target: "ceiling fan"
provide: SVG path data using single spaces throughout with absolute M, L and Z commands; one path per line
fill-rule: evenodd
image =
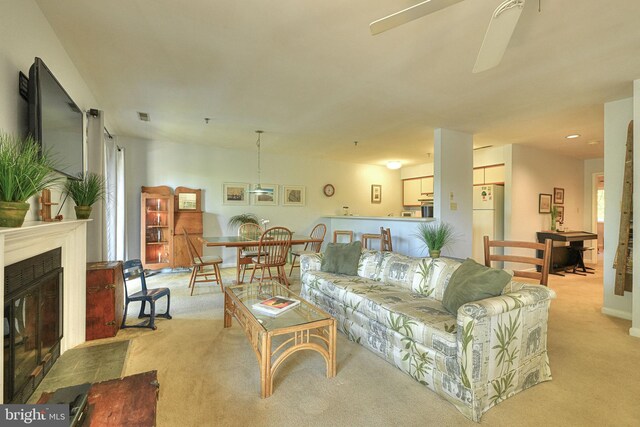
M 480 50 L 473 69 L 473 73 L 482 72 L 497 66 L 500 62 L 505 52 L 525 4 L 525 0 L 505 0 L 497 7 L 493 13 Z M 424 16 L 453 5 L 464 0 L 426 0 L 406 9 L 400 11 L 370 23 L 371 34 L 375 35 Z

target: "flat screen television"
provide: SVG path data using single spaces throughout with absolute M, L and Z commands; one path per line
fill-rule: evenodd
M 76 178 L 84 171 L 83 135 L 84 131 L 83 120 L 83 113 L 67 93 L 42 60 L 36 57 L 34 62 L 29 71 L 29 129 L 33 137 L 40 142 L 42 150 L 49 153 L 55 161 L 57 171 L 69 177 Z

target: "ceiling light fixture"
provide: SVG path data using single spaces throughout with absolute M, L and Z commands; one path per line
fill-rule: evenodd
M 572 135 L 568 135 L 564 138 L 569 139 L 575 139 L 580 137 L 582 135 L 578 134 L 570 134 Z
M 257 166 L 258 182 L 255 188 L 249 191 L 249 193 L 254 194 L 272 194 L 274 189 L 263 189 L 261 186 L 261 180 L 260 182 L 261 174 L 261 134 L 264 132 L 261 130 L 254 131 L 259 135 L 256 142 L 257 150 Z
M 399 169 L 402 167 L 402 163 L 399 161 L 388 161 L 386 165 L 388 169 L 395 170 Z

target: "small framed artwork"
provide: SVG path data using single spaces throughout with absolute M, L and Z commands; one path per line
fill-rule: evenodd
M 380 185 L 371 185 L 371 203 L 375 203 L 377 204 L 381 203 L 381 190 L 382 186 Z
M 178 210 L 197 210 L 197 197 L 196 193 L 178 193 Z
M 290 206 L 305 206 L 305 186 L 297 186 L 283 185 L 283 205 Z
M 540 193 L 539 196 L 539 213 L 547 214 L 551 213 L 551 209 L 552 195 L 550 194 Z
M 562 223 L 560 224 L 564 223 L 564 206 L 558 206 L 556 205 L 555 207 L 557 211 L 557 222 Z
M 261 188 L 267 190 L 271 190 L 271 193 L 257 194 L 251 194 L 251 198 L 252 204 L 257 205 L 269 205 L 273 206 L 278 204 L 278 185 L 272 184 L 260 184 Z M 253 185 L 254 190 L 258 185 Z
M 223 183 L 223 204 L 228 205 L 249 205 L 249 184 L 245 183 Z
M 564 188 L 554 188 L 554 198 L 553 203 L 556 204 L 564 204 Z

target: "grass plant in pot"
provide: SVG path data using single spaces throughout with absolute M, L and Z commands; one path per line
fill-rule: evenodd
M 105 181 L 103 176 L 95 173 L 90 172 L 83 174 L 79 174 L 77 179 L 68 179 L 65 185 L 65 192 L 72 198 L 75 203 L 76 219 L 88 219 L 91 213 L 92 205 L 105 197 Z
M 31 137 L 20 138 L 0 131 L 0 227 L 21 227 L 29 207 L 28 199 L 55 183 L 59 179 L 53 172 L 54 164 L 47 152 L 41 153 L 39 144 Z
M 228 225 L 229 230 L 233 230 L 237 229 L 241 225 L 246 223 L 250 223 L 259 224 L 259 219 L 255 214 L 251 213 L 245 213 L 241 214 L 235 215 L 229 218 Z
M 440 258 L 441 250 L 451 244 L 455 241 L 455 235 L 453 227 L 445 222 L 439 221 L 419 224 L 418 229 L 415 235 L 422 241 L 424 245 L 428 250 L 430 258 Z

